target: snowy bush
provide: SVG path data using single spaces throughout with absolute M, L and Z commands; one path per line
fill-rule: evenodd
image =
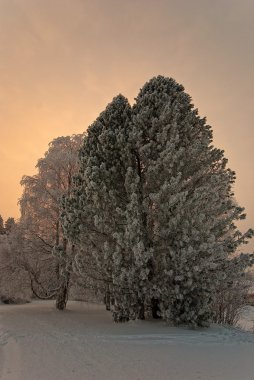
M 31 296 L 31 292 L 29 278 L 25 270 L 18 264 L 16 256 L 16 252 L 14 252 L 10 243 L 10 239 L 12 235 L 10 237 L 6 235 L 2 235 L 0 238 L 0 274 L 1 272 L 0 280 L 0 300 L 5 303 L 16 303 L 25 301 L 30 300 Z
M 238 322 L 244 309 L 249 302 L 248 298 L 250 290 L 253 286 L 253 274 L 251 271 L 244 273 L 242 271 L 234 269 L 233 274 L 229 275 L 227 281 L 220 285 L 214 298 L 213 305 L 213 309 L 214 313 L 213 320 L 216 323 L 227 325 L 231 325 L 235 326 Z

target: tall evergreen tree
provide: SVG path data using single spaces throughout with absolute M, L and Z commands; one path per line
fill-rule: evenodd
M 116 321 L 145 317 L 146 313 L 151 312 L 156 316 L 159 307 L 162 318 L 177 324 L 207 325 L 211 319 L 214 295 L 224 281 L 229 282 L 233 268 L 242 271 L 252 262 L 252 256 L 242 255 L 231 261 L 231 256 L 242 243 L 246 243 L 253 234 L 251 229 L 242 235 L 234 222 L 244 218 L 243 209 L 235 204 L 232 189 L 235 179 L 235 173 L 227 168 L 227 161 L 223 151 L 212 146 L 212 130 L 198 114 L 184 88 L 172 79 L 159 76 L 150 80 L 141 90 L 132 109 L 125 98 L 121 96 L 116 97 L 90 128 L 80 153 L 80 172 L 75 181 L 75 189 L 71 197 L 65 201 L 64 222 L 66 235 L 76 244 L 78 253 L 76 257 L 77 268 L 100 280 L 114 298 L 113 314 Z
M 197 110 L 193 108 L 190 97 L 184 92 L 184 88 L 173 80 L 160 76 L 147 82 L 137 97 L 133 110 L 131 137 L 136 159 L 136 168 L 132 182 L 138 177 L 139 185 L 136 189 L 136 196 L 139 202 L 144 234 L 142 243 L 144 250 L 139 254 L 143 261 L 147 263 L 145 292 L 150 298 L 159 300 L 163 318 L 175 322 L 199 325 L 208 323 L 211 318 L 211 304 L 218 285 L 226 279 L 228 272 L 224 270 L 230 263 L 230 255 L 254 233 L 251 229 L 242 235 L 233 222 L 246 217 L 243 213 L 244 209 L 237 206 L 233 200 L 232 186 L 235 181 L 235 173 L 227 168 L 227 161 L 222 150 L 212 147 L 212 131 L 204 119 L 200 118 Z M 249 256 L 242 257 L 245 263 L 249 262 Z M 152 251 L 152 258 L 147 253 Z M 133 215 L 137 214 L 135 209 Z
M 127 296 L 129 287 L 127 281 L 126 273 L 130 270 L 128 253 L 125 248 L 123 236 L 126 223 L 125 214 L 128 201 L 128 195 L 125 188 L 126 171 L 130 164 L 127 149 L 128 129 L 130 121 L 131 108 L 126 98 L 119 94 L 106 108 L 89 128 L 83 146 L 80 151 L 80 169 L 79 174 L 74 180 L 76 186 L 72 197 L 65 202 L 65 210 L 63 214 L 64 224 L 67 235 L 78 248 L 79 253 L 76 258 L 77 267 L 85 268 L 86 275 L 98 278 L 98 286 L 105 289 L 105 294 L 108 304 L 110 298 L 114 300 L 114 315 L 116 320 L 125 320 L 129 318 L 129 306 L 124 305 L 123 301 Z

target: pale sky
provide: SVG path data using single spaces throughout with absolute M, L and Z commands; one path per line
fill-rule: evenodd
M 246 208 L 248 216 L 241 228 L 254 227 L 254 199 L 253 195 L 254 181 L 253 161 L 254 79 L 254 0 L 70 0 L 0 0 L 0 213 L 4 219 L 10 216 L 19 217 L 17 202 L 21 194 L 20 180 L 23 174 L 34 174 L 37 160 L 43 156 L 49 142 L 55 137 L 83 132 L 117 93 L 123 93 L 132 104 L 139 90 L 148 79 L 157 74 L 172 77 L 182 84 L 190 95 L 201 116 L 207 116 L 207 121 L 213 128 L 215 146 L 223 148 L 229 161 L 229 167 L 236 171 L 237 177 L 235 192 L 238 203 Z

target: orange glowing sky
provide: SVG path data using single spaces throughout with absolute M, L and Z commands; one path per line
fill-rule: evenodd
M 35 164 L 47 149 L 47 144 L 55 137 L 83 132 L 118 92 L 123 93 L 132 103 L 140 88 L 151 77 L 159 74 L 172 77 L 184 85 L 202 116 L 207 116 L 208 123 L 213 126 L 215 145 L 224 149 L 231 168 L 237 171 L 237 180 L 235 191 L 238 202 L 246 207 L 248 219 L 241 225 L 254 227 L 254 199 L 252 194 L 254 186 L 253 163 L 254 77 L 253 73 L 254 63 L 254 0 L 64 0 L 0 0 L 0 213 L 4 219 L 10 216 L 19 217 L 17 201 L 21 194 L 20 180 L 23 174 L 35 174 Z

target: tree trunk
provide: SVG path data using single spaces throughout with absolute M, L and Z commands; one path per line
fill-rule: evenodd
M 66 307 L 67 302 L 68 298 L 69 283 L 70 275 L 71 274 L 67 273 L 65 278 L 63 275 L 60 281 L 60 286 L 57 294 L 56 301 L 56 308 L 59 310 L 64 310 Z
M 106 291 L 104 299 L 106 307 L 106 310 L 110 311 L 111 307 L 111 298 L 109 289 L 106 290 L 108 291 Z
M 138 319 L 143 320 L 145 320 L 145 309 L 144 300 L 140 299 L 138 299 Z
M 152 309 L 152 316 L 154 319 L 158 319 L 162 317 L 159 314 L 160 310 L 159 305 L 159 300 L 154 298 L 153 297 L 151 301 Z
M 59 289 L 57 293 L 56 302 L 56 308 L 59 310 L 64 310 L 66 307 L 67 302 L 68 298 L 68 294 L 70 277 L 70 273 L 67 267 L 65 260 L 61 263 L 59 263 L 59 270 L 60 274 L 59 279 Z M 63 242 L 63 252 L 65 255 L 66 259 L 67 241 L 64 237 Z M 65 267 L 62 268 L 62 273 L 60 267 L 61 265 Z

